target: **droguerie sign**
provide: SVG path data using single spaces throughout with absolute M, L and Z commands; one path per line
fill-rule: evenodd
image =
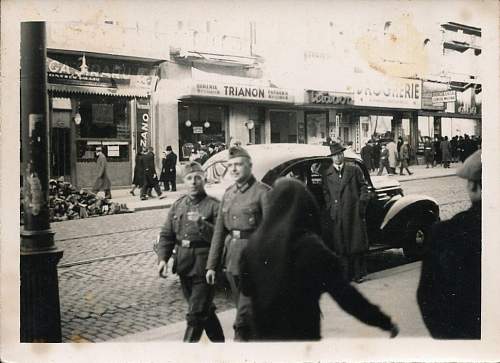
M 365 85 L 354 88 L 354 104 L 361 106 L 386 107 L 420 109 L 421 107 L 422 89 L 420 80 L 403 80 L 387 85 L 381 85 L 369 83 Z
M 222 98 L 227 98 L 247 100 L 259 100 L 271 102 L 276 102 L 293 103 L 293 97 L 288 90 L 277 88 L 255 86 L 227 84 L 222 84 L 202 82 L 198 82 L 192 86 L 191 93 L 196 96 L 202 96 Z

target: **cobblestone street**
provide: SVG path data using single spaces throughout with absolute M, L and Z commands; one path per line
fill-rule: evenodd
M 178 277 L 172 274 L 166 279 L 158 278 L 156 267 L 156 257 L 152 249 L 152 242 L 158 233 L 167 213 L 167 209 L 163 209 L 56 223 L 52 224 L 58 246 L 64 250 L 64 256 L 59 265 L 59 279 L 63 341 L 82 342 L 86 341 L 99 342 L 176 322 L 182 321 L 186 312 L 186 306 L 181 293 Z M 437 199 L 441 207 L 441 219 L 448 219 L 456 213 L 467 208 L 469 204 L 462 180 L 456 177 L 430 179 L 402 182 L 405 194 L 425 194 Z M 217 291 L 215 302 L 220 312 L 233 307 L 227 291 L 221 287 Z M 390 251 L 386 257 L 398 255 L 399 260 L 403 260 L 399 251 Z

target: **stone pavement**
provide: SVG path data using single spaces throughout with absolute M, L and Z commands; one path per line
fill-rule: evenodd
M 399 337 L 422 337 L 429 336 L 421 318 L 416 300 L 416 294 L 420 273 L 420 261 L 368 275 L 368 280 L 361 284 L 355 285 L 358 290 L 372 302 L 380 306 L 398 325 L 400 329 Z M 322 313 L 321 330 L 323 339 L 336 338 L 384 338 L 388 338 L 388 334 L 380 329 L 368 326 L 362 323 L 342 310 L 328 294 L 323 294 L 320 303 Z M 124 336 L 110 341 L 111 342 L 181 342 L 185 327 L 185 321 L 149 330 L 139 333 Z M 232 324 L 235 316 L 235 309 L 231 309 L 218 314 L 226 336 L 226 340 L 231 341 L 233 336 Z M 204 333 L 201 341 L 209 341 Z
M 122 189 L 112 190 L 113 198 L 113 202 L 124 203 L 132 210 L 136 211 L 156 209 L 166 208 L 170 207 L 177 198 L 185 192 L 185 187 L 182 183 L 178 183 L 176 192 L 163 192 L 162 198 L 158 198 L 153 190 L 154 198 L 151 198 L 145 201 L 141 201 L 138 195 L 139 193 L 137 189 L 135 193 L 136 197 L 129 194 L 130 189 Z M 452 163 L 448 169 L 438 166 L 426 169 L 425 165 L 414 165 L 409 168 L 414 173 L 411 176 L 407 174 L 401 176 L 398 174 L 390 177 L 402 182 L 416 180 L 437 178 L 439 177 L 455 175 L 456 169 L 462 163 Z M 376 173 L 371 173 L 372 177 L 376 176 Z

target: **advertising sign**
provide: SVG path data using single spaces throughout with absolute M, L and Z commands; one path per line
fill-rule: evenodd
M 422 85 L 420 80 L 404 79 L 391 79 L 388 78 L 375 81 L 373 80 L 364 80 L 358 85 L 353 87 L 354 95 L 354 105 L 363 106 L 393 108 L 416 109 L 421 109 L 422 91 Z
M 319 104 L 342 105 L 352 105 L 354 102 L 354 95 L 351 93 L 345 93 L 324 91 L 310 90 L 306 90 L 306 98 L 310 104 Z
M 137 141 L 138 149 L 142 147 L 146 147 L 151 145 L 151 124 L 150 109 L 150 105 L 148 100 L 141 99 L 137 99 Z
M 433 105 L 439 105 L 443 103 L 452 102 L 456 101 L 456 91 L 450 90 L 446 91 L 434 92 L 432 92 L 432 101 Z
M 195 126 L 193 128 L 193 134 L 203 134 L 203 127 L 199 127 Z
M 203 82 L 195 82 L 191 87 L 191 95 L 200 96 L 246 100 L 257 100 L 278 103 L 294 103 L 294 97 L 292 93 L 285 89 L 259 86 L 243 85 L 221 83 Z

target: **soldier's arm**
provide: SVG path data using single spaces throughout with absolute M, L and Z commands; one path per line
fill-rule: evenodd
M 224 246 L 224 239 L 227 233 L 224 224 L 224 216 L 222 212 L 224 202 L 221 202 L 219 206 L 217 217 L 211 242 L 207 263 L 206 270 L 215 270 L 219 267 L 223 248 Z
M 176 241 L 176 237 L 173 224 L 173 218 L 174 218 L 177 206 L 178 205 L 174 204 L 168 213 L 167 218 L 164 224 L 161 229 L 159 237 L 158 250 L 158 261 L 162 261 L 168 262 L 168 261 L 172 255 L 175 245 Z

